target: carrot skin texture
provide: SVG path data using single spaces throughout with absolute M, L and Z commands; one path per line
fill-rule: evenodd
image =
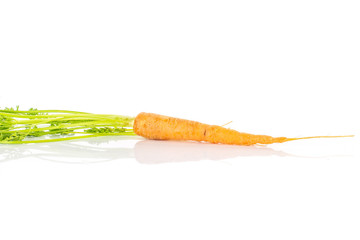
M 242 145 L 267 144 L 289 141 L 284 137 L 279 137 L 275 138 L 267 135 L 256 135 L 245 133 L 215 125 L 210 125 L 194 121 L 176 118 L 152 113 L 146 113 L 142 112 L 135 117 L 133 129 L 135 133 L 140 136 L 150 139 L 159 140 L 183 140 L 202 141 L 217 144 Z

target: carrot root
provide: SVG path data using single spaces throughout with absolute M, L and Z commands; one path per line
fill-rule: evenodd
M 286 138 L 286 141 L 301 140 L 306 139 L 321 138 L 338 138 L 349 137 L 353 137 L 356 135 L 342 135 L 340 136 L 313 136 L 307 137 L 291 138 Z
M 354 135 L 338 136 L 320 136 L 296 138 L 277 137 L 273 137 L 265 135 L 257 135 L 240 132 L 220 126 L 206 124 L 194 121 L 171 117 L 150 113 L 141 113 L 134 119 L 134 132 L 138 135 L 149 139 L 162 140 L 188 140 L 213 143 L 218 144 L 243 145 L 265 144 L 280 143 L 290 141 L 303 139 L 318 138 L 352 137 Z

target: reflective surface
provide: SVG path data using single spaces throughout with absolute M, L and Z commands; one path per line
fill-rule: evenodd
M 316 232 L 329 231 L 327 226 L 338 226 L 330 231 L 332 235 L 345 236 L 349 240 L 360 222 L 345 220 L 355 218 L 360 214 L 358 189 L 360 164 L 354 139 L 313 140 L 265 146 L 234 146 L 189 142 L 155 141 L 134 137 L 120 138 L 105 137 L 78 141 L 25 145 L 0 145 L 0 216 L 1 234 L 11 235 L 15 239 L 22 239 L 27 236 L 40 234 L 40 239 L 117 239 L 125 236 L 129 239 L 143 239 L 147 236 L 156 236 L 160 239 L 203 239 L 235 239 L 242 235 L 262 237 L 265 233 L 274 235 L 283 231 L 283 239 L 297 229 L 299 224 L 308 229 L 316 227 Z M 299 233 L 300 238 L 306 238 L 306 233 Z M 66 231 L 57 231 L 63 227 Z M 347 236 L 343 230 L 349 230 Z
M 316 156 L 301 156 L 284 152 L 285 151 L 275 150 L 270 146 L 239 146 L 215 144 L 192 142 L 147 140 L 139 137 L 109 137 L 91 138 L 86 140 L 68 141 L 54 143 L 36 144 L 12 145 L 0 145 L 0 162 L 25 158 L 35 158 L 52 161 L 67 163 L 91 163 L 108 161 L 120 159 L 134 159 L 138 162 L 144 164 L 152 164 L 199 161 L 204 160 L 222 160 L 235 158 L 256 157 L 267 157 L 271 156 L 284 157 L 316 158 Z M 337 157 L 335 155 L 322 157 Z M 343 155 L 338 157 L 350 156 L 352 155 Z

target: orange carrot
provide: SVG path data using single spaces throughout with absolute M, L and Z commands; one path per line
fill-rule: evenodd
M 354 135 L 340 136 L 320 136 L 297 138 L 275 137 L 264 135 L 255 135 L 246 133 L 242 133 L 237 131 L 219 126 L 206 124 L 194 121 L 170 117 L 157 114 L 143 112 L 143 113 L 138 114 L 134 121 L 133 129 L 136 134 L 149 139 L 166 140 L 189 140 L 213 143 L 229 144 L 234 145 L 242 145 L 265 144 L 280 143 L 294 140 L 314 138 L 341 137 L 351 137 Z
M 39 110 L 32 108 L 27 111 L 19 110 L 17 106 L 16 109 L 10 108 L 0 109 L 0 144 L 17 144 L 53 142 L 103 136 L 139 135 L 151 139 L 176 140 L 190 140 L 202 142 L 217 143 L 237 145 L 269 144 L 274 143 L 280 143 L 294 140 L 314 138 L 343 137 L 352 137 L 352 135 L 344 136 L 323 136 L 296 138 L 276 137 L 243 133 L 223 127 L 228 124 L 222 126 L 210 125 L 198 122 L 149 113 L 140 113 L 136 118 L 120 115 L 96 114 L 64 110 Z M 51 136 L 51 138 L 45 138 Z

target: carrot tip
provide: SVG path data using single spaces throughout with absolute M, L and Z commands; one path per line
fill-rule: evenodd
M 286 138 L 285 142 L 286 141 L 300 140 L 305 139 L 320 138 L 338 138 L 349 137 L 353 137 L 356 135 L 343 135 L 339 136 L 314 136 L 308 137 L 292 138 Z

